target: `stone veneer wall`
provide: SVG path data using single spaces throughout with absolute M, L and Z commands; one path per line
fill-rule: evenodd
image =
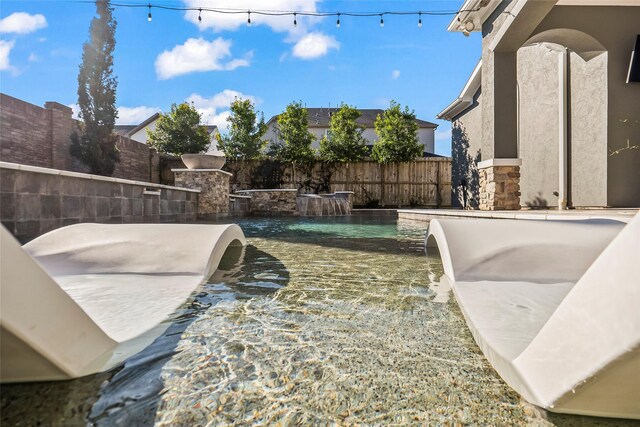
M 69 152 L 71 134 L 78 129 L 80 122 L 73 119 L 71 108 L 56 102 L 47 102 L 44 109 L 16 98 L 0 93 L 0 161 L 78 172 L 88 173 L 88 168 L 77 159 L 72 157 Z M 138 180 L 148 182 L 159 182 L 160 172 L 159 155 L 146 145 L 119 135 L 116 145 L 120 151 L 120 161 L 116 166 L 113 176 L 117 178 Z
M 230 206 L 229 189 L 229 181 L 231 174 L 222 170 L 212 169 L 173 169 L 175 180 L 175 186 L 183 188 L 196 189 L 200 191 L 198 206 L 198 218 L 203 219 L 213 219 L 217 217 L 223 217 L 228 215 Z
M 520 188 L 519 184 L 520 172 L 520 167 L 515 164 L 510 166 L 490 166 L 479 169 L 480 204 L 479 205 L 480 210 L 520 210 Z
M 255 215 L 271 216 L 290 215 L 297 215 L 297 204 L 296 200 L 298 189 L 265 189 L 263 190 L 247 190 L 237 191 L 237 193 L 242 195 L 251 196 L 250 207 L 250 212 Z
M 66 171 L 0 162 L 0 220 L 4 226 L 18 238 L 22 243 L 54 229 L 71 224 L 83 222 L 119 223 L 156 222 L 182 222 L 195 220 L 197 215 L 198 191 L 136 181 L 117 179 Z

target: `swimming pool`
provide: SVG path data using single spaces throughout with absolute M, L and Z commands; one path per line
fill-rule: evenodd
M 499 425 L 556 424 L 565 425 L 626 425 L 625 421 L 601 420 L 580 417 L 544 414 L 527 404 L 499 378 L 476 347 L 455 302 L 438 282 L 443 266 L 424 257 L 425 224 L 355 216 L 336 218 L 276 219 L 248 219 L 238 221 L 248 239 L 246 248 L 227 253 L 219 271 L 177 312 L 169 329 L 145 351 L 129 359 L 123 369 L 66 382 L 3 386 L 1 395 L 2 425 L 15 425 L 179 425 L 319 425 L 332 424 L 389 425 L 462 424 Z

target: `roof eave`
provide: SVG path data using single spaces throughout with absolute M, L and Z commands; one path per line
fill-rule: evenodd
M 471 32 L 477 32 L 481 31 L 483 22 L 493 13 L 502 0 L 466 0 L 448 26 L 446 31 L 453 32 L 462 32 L 461 23 L 471 22 L 475 25 Z
M 481 60 L 476 66 L 473 71 L 458 97 L 441 112 L 436 116 L 438 119 L 451 120 L 456 116 L 463 112 L 467 108 L 473 104 L 474 97 L 481 85 Z

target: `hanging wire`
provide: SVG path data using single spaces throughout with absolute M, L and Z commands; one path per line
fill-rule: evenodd
M 341 16 L 356 17 L 395 16 L 418 16 L 420 22 L 422 15 L 433 16 L 452 16 L 467 12 L 476 12 L 481 8 L 460 10 L 443 10 L 421 11 L 394 11 L 372 12 L 339 12 L 329 11 L 325 12 L 315 11 L 262 10 L 253 10 L 249 12 L 245 9 L 198 7 L 186 7 L 157 4 L 129 3 L 110 3 L 111 7 L 128 8 L 149 8 L 149 12 L 152 8 L 174 11 L 192 11 L 234 15 L 247 13 L 250 14 L 266 16 L 293 16 L 294 20 L 298 16 L 321 17 L 337 17 L 337 25 Z M 93 3 L 95 0 L 71 0 L 72 3 Z

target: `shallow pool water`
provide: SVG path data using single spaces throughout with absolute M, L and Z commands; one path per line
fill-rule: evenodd
M 443 274 L 440 262 L 426 259 L 423 246 L 426 224 L 354 217 L 331 219 L 249 219 L 239 221 L 249 244 L 242 250 L 229 250 L 218 272 L 176 313 L 169 329 L 149 347 L 114 371 L 67 382 L 2 386 L 1 400 L 2 425 L 121 425 L 125 426 L 270 425 L 624 425 L 628 422 L 547 414 L 527 404 L 500 379 L 478 350 L 452 297 L 437 279 Z

